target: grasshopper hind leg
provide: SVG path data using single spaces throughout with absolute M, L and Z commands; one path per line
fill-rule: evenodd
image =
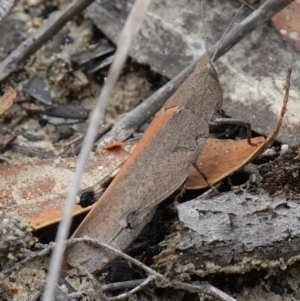
M 203 178 L 211 189 L 216 193 L 218 193 L 218 191 L 216 188 L 209 179 L 207 175 L 205 173 L 197 163 L 197 161 L 202 150 L 204 146 L 206 141 L 206 137 L 203 137 L 197 140 L 197 145 L 198 143 L 196 150 L 191 154 L 190 155 L 190 164 L 194 165 L 193 166 Z
M 194 167 L 199 173 L 211 188 L 215 193 L 218 193 L 218 190 L 216 188 L 209 179 L 204 172 L 198 165 L 195 161 L 194 163 L 191 164 L 194 166 Z

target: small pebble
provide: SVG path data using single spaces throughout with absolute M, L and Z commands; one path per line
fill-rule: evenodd
M 280 154 L 282 155 L 288 152 L 289 148 L 290 147 L 286 144 L 282 144 Z
M 264 153 L 263 151 L 262 157 L 271 157 L 276 155 L 276 152 L 274 148 L 271 148 L 267 149 Z
M 29 6 L 36 6 L 40 4 L 41 2 L 41 0 L 28 0 L 26 1 Z
M 283 29 L 280 30 L 281 35 L 287 35 L 287 30 Z

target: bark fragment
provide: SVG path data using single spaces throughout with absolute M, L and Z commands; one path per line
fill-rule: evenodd
M 244 273 L 253 269 L 272 269 L 276 267 L 284 268 L 298 259 L 300 239 L 299 223 L 300 209 L 300 203 L 296 200 L 286 200 L 283 194 L 272 197 L 261 189 L 254 192 L 243 192 L 237 193 L 231 192 L 223 193 L 209 199 L 196 199 L 177 206 L 179 218 L 176 228 L 177 234 L 170 235 L 163 243 L 167 248 L 155 258 L 155 267 L 161 269 L 172 266 L 171 271 L 176 275 L 183 277 L 193 274 L 204 276 L 208 274 L 224 272 L 229 273 Z

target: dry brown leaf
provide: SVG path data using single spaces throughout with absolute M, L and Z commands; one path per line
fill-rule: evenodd
M 112 151 L 119 148 L 120 147 L 122 147 L 123 143 L 123 141 L 121 140 L 119 140 L 115 142 L 105 146 L 104 148 L 103 146 L 103 150 L 108 150 Z
M 300 42 L 299 38 L 300 34 L 300 24 L 299 19 L 300 9 L 300 5 L 299 1 L 293 1 L 292 3 L 287 6 L 271 18 L 271 21 L 273 25 L 279 32 L 282 36 L 282 37 L 299 50 L 300 50 Z
M 11 107 L 13 103 L 16 98 L 16 94 L 15 90 L 10 87 L 5 87 L 5 91 L 4 95 L 0 98 L 0 115 L 1 115 L 5 112 Z
M 64 159 L 60 158 L 50 159 L 35 159 L 25 164 L 14 166 L 4 164 L 0 165 L 0 205 L 11 213 L 24 219 L 35 229 L 41 228 L 59 221 L 61 218 L 67 194 L 70 188 L 70 183 L 73 177 L 77 157 Z M 90 157 L 88 162 L 84 176 L 82 181 L 81 188 L 91 186 L 111 172 L 127 158 L 133 147 L 127 145 L 126 147 L 117 149 L 112 152 L 103 151 L 100 155 Z M 74 215 L 90 210 L 88 208 L 84 209 L 77 205 L 74 209 Z
M 287 73 L 286 84 L 286 90 L 279 118 L 273 130 L 266 139 L 259 137 L 252 139 L 253 143 L 258 144 L 255 146 L 250 146 L 246 140 L 237 141 L 208 139 L 198 159 L 198 163 L 204 172 L 208 177 L 212 183 L 216 183 L 228 176 L 232 174 L 237 170 L 241 168 L 253 160 L 268 148 L 273 143 L 277 136 L 279 131 L 285 114 L 288 101 L 290 84 L 290 80 L 292 68 L 289 68 Z M 191 166 L 186 188 L 189 189 L 198 189 L 207 187 L 208 185 L 197 171 Z
M 76 158 L 68 158 L 66 159 L 35 159 L 25 164 L 14 166 L 4 165 L 0 165 L 0 175 L 1 179 L 0 188 L 0 206 L 4 207 L 11 213 L 17 216 L 24 218 L 33 228 L 38 229 L 57 222 L 61 219 L 65 200 L 74 171 Z M 246 164 L 250 158 L 266 140 L 264 137 L 253 138 L 253 142 L 259 145 L 255 147 L 249 145 L 246 140 L 235 141 L 233 140 L 226 140 L 208 139 L 206 144 L 202 152 L 198 162 L 213 183 L 216 183 L 240 168 Z M 114 171 L 116 167 L 126 160 L 136 145 L 126 145 L 126 150 L 122 147 L 113 148 L 113 151 L 104 151 L 90 158 L 88 162 L 81 188 L 85 188 L 93 185 Z M 207 187 L 207 183 L 202 179 L 198 172 L 191 167 L 189 176 L 187 180 L 187 189 L 197 189 Z M 91 207 L 85 208 L 76 205 L 74 209 L 74 215 L 89 211 Z
M 70 158 L 66 159 L 36 159 L 29 163 L 18 166 L 0 165 L 0 205 L 16 215 L 22 217 L 36 229 L 58 222 L 61 218 L 64 204 L 69 187 L 70 182 L 73 176 L 76 158 Z M 258 144 L 255 146 L 250 146 L 246 139 L 241 141 L 208 139 L 204 147 L 198 160 L 199 164 L 212 183 L 216 183 L 245 165 L 262 153 L 275 139 L 279 131 L 285 112 L 288 100 L 289 81 L 291 69 L 288 74 L 286 88 L 286 94 L 283 103 L 280 117 L 274 129 L 267 138 L 261 137 L 253 138 L 252 142 Z M 122 145 L 118 142 L 112 151 L 104 151 L 100 154 L 94 156 L 89 159 L 81 189 L 91 186 L 113 172 L 118 166 L 128 158 L 135 145 Z M 187 189 L 197 189 L 207 187 L 207 184 L 195 169 L 191 167 L 189 176 L 187 180 Z M 90 207 L 84 209 L 77 205 L 74 209 L 74 215 L 83 212 L 88 211 Z
M 263 145 L 266 139 L 263 137 L 257 137 L 251 140 L 252 142 L 257 144 L 257 146 L 253 146 L 249 145 L 246 139 L 237 141 L 238 140 L 228 140 L 208 139 L 206 144 L 203 149 L 198 160 L 198 164 L 208 177 L 213 184 L 217 183 L 226 177 L 232 174 L 239 169 L 244 166 L 253 158 L 253 154 Z M 194 167 L 190 167 L 189 176 L 186 183 L 186 189 L 200 189 L 208 187 L 206 182 Z

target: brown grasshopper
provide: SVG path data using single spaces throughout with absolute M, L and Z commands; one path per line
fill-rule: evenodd
M 251 128 L 249 124 L 239 120 L 225 119 L 218 119 L 217 114 L 221 112 L 223 97 L 222 88 L 213 64 L 217 49 L 212 58 L 208 55 L 208 50 L 206 45 L 206 55 L 197 65 L 192 73 L 170 98 L 166 102 L 163 107 L 157 114 L 129 158 L 122 167 L 120 171 L 100 199 L 73 234 L 73 238 L 88 236 L 124 251 L 138 235 L 147 223 L 151 220 L 157 205 L 176 190 L 186 181 L 191 164 L 196 169 L 210 186 L 215 189 L 208 178 L 196 162 L 204 146 L 209 134 L 209 122 L 237 124 L 247 126 L 248 134 L 248 143 L 251 144 Z M 102 269 L 115 259 L 115 255 L 107 251 L 99 249 L 85 243 L 75 244 L 66 248 L 66 261 L 72 266 L 79 264 L 91 272 Z M 227 29 L 220 41 L 227 34 Z

